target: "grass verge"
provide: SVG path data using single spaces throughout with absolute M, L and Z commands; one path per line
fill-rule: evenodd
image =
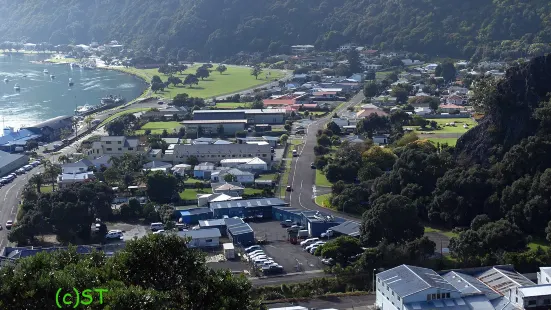
M 103 121 L 99 126 L 99 127 L 104 126 L 108 123 L 115 119 L 124 115 L 140 112 L 149 110 L 151 108 L 131 108 L 133 109 L 129 109 L 122 111 L 118 112 L 110 116 Z
M 331 187 L 333 184 L 327 180 L 326 176 L 325 176 L 321 170 L 316 169 L 315 181 L 315 185 L 317 186 L 324 187 Z
M 326 194 L 318 196 L 315 199 L 315 203 L 320 206 L 328 208 L 332 207 L 331 206 L 330 202 L 331 196 L 333 194 L 328 193 L 330 194 Z
M 431 227 L 425 226 L 424 228 L 424 232 L 426 233 L 430 232 L 434 233 L 438 233 L 446 236 L 450 238 L 459 236 L 458 235 L 458 234 L 448 230 L 443 230 Z

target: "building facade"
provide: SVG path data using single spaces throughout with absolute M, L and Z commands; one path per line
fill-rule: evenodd
M 186 163 L 188 159 L 193 156 L 197 158 L 201 162 L 219 163 L 222 159 L 241 158 L 252 158 L 257 157 L 261 159 L 270 166 L 273 159 L 270 145 L 232 144 L 225 145 L 207 144 L 199 144 L 197 145 L 175 145 L 173 154 L 171 159 L 167 158 L 163 159 L 168 161 L 172 160 L 174 164 Z
M 102 136 L 100 141 L 93 142 L 91 148 L 87 150 L 86 155 L 90 158 L 95 159 L 105 155 L 114 156 L 120 156 L 126 153 L 131 153 L 146 152 L 145 148 L 140 146 L 138 138 L 128 138 L 124 136 Z

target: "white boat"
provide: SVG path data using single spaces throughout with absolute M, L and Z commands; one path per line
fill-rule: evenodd
M 46 69 L 44 69 L 43 72 L 44 74 L 48 74 L 50 72 Z
M 87 105 L 76 107 L 78 108 L 74 111 L 78 114 L 86 113 L 87 112 L 93 109 L 93 107 L 89 105 L 85 104 Z
M 51 80 L 52 79 L 55 79 L 55 75 L 50 75 Z
M 73 78 L 69 78 L 69 84 L 68 82 L 69 86 L 73 86 L 74 84 L 73 80 L 71 79 Z
M 4 81 L 6 83 L 10 82 L 9 81 L 9 79 L 5 78 Z
M 20 91 L 20 86 L 17 84 L 14 85 L 14 90 L 16 91 Z

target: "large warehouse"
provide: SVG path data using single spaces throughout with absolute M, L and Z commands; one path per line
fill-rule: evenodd
M 201 162 L 219 163 L 221 160 L 231 158 L 253 158 L 257 157 L 261 159 L 269 165 L 272 163 L 272 155 L 270 145 L 231 144 L 224 145 L 212 144 L 201 144 L 189 145 L 179 144 L 174 147 L 172 160 L 174 164 L 186 163 L 189 157 L 194 156 Z
M 235 110 L 197 110 L 193 112 L 193 116 L 194 120 L 247 120 L 247 124 L 283 124 L 285 119 L 286 109 L 237 109 Z
M 207 134 L 205 135 L 220 134 L 219 127 L 222 126 L 224 135 L 231 136 L 235 135 L 235 133 L 240 131 L 244 131 L 247 123 L 247 121 L 243 119 L 222 119 L 220 120 L 190 120 L 180 122 L 184 126 L 186 133 L 197 133 L 200 127 L 200 135 Z
M 73 124 L 73 116 L 59 116 L 48 120 L 22 129 L 26 129 L 37 135 L 41 135 L 44 141 L 54 141 L 60 138 L 61 132 L 65 129 L 72 130 Z
M 218 202 L 210 203 L 210 209 L 212 210 L 214 218 L 221 218 L 225 215 L 230 217 L 237 216 L 248 218 L 256 217 L 257 218 L 272 218 L 272 207 L 281 207 L 289 205 L 286 202 L 278 198 L 262 198 L 258 199 L 240 200 Z
M 6 152 L 0 151 L 0 177 L 5 176 L 16 170 L 29 163 L 29 159 L 28 156 L 23 155 L 11 154 Z

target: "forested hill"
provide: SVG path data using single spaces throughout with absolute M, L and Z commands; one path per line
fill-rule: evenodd
M 500 58 L 540 54 L 551 41 L 551 2 L 544 0 L 374 0 L 271 0 L 267 1 L 249 0 L 100 0 L 0 0 L 0 40 L 18 40 L 25 37 L 32 42 L 48 41 L 52 44 L 102 42 L 115 39 L 132 45 L 139 50 L 149 50 L 153 54 L 177 54 L 178 50 L 192 50 L 215 57 L 221 57 L 241 51 L 269 51 L 273 53 L 286 52 L 292 44 L 315 44 L 320 47 L 330 49 L 349 42 L 381 48 L 459 57 L 486 56 Z

